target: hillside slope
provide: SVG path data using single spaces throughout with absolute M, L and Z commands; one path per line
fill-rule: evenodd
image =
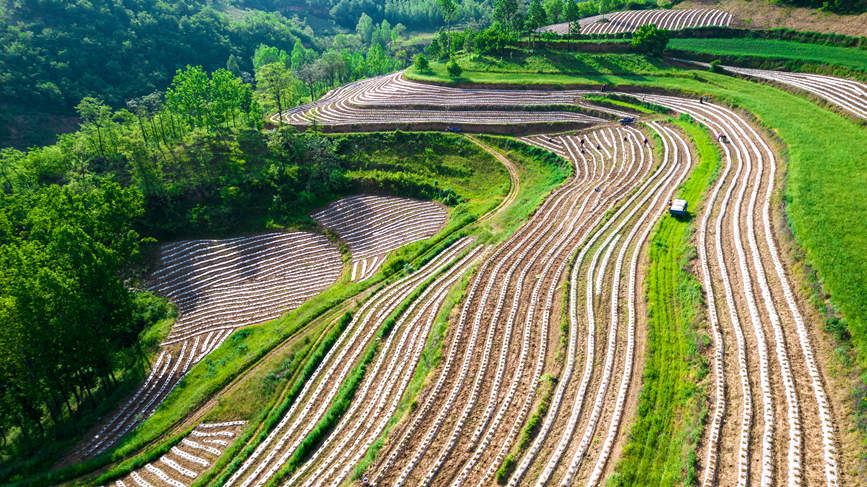
M 867 36 L 867 12 L 855 15 L 841 15 L 828 12 L 822 12 L 816 9 L 792 7 L 761 0 L 723 0 L 718 2 L 711 0 L 687 0 L 677 5 L 682 8 L 718 8 L 732 13 L 736 20 L 732 25 L 759 29 L 780 28 L 780 27 L 805 31 L 835 33 L 853 36 Z

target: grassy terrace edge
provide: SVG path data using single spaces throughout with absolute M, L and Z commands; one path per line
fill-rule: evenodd
M 669 40 L 668 50 L 693 52 L 703 54 L 712 54 L 716 56 L 793 60 L 815 64 L 840 66 L 863 73 L 867 72 L 867 51 L 858 48 L 821 45 L 779 40 L 743 38 L 677 38 Z

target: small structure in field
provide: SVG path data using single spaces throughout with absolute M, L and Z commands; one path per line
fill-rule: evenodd
M 669 210 L 670 214 L 677 217 L 681 216 L 685 216 L 687 212 L 687 201 L 683 199 L 675 199 L 671 202 Z

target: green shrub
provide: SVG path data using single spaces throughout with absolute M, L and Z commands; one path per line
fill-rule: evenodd
M 721 63 L 719 59 L 713 59 L 709 64 L 709 71 L 717 73 L 721 73 L 725 70 L 721 67 Z
M 429 61 L 425 55 L 420 53 L 415 56 L 414 63 L 414 67 L 420 72 L 426 72 L 430 69 L 429 65 Z
M 633 34 L 631 44 L 634 49 L 638 52 L 650 55 L 661 56 L 667 45 L 669 38 L 668 31 L 660 30 L 653 24 L 647 24 L 642 26 Z
M 463 71 L 459 64 L 455 60 L 451 59 L 447 64 L 446 68 L 448 73 L 450 77 L 455 78 L 460 77 Z

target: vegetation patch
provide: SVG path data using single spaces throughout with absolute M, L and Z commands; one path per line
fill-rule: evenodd
M 683 220 L 664 215 L 653 231 L 649 246 L 650 265 L 646 279 L 648 308 L 647 323 L 647 352 L 636 420 L 630 428 L 628 439 L 611 481 L 611 485 L 690 485 L 696 482 L 696 453 L 706 411 L 704 377 L 707 373 L 707 366 L 701 350 L 709 341 L 702 330 L 704 319 L 701 286 L 691 268 L 696 252 L 691 242 L 695 231 L 694 217 Z M 679 121 L 678 125 L 690 136 L 699 159 L 690 176 L 680 187 L 678 197 L 687 200 L 694 213 L 699 209 L 705 192 L 715 178 L 719 167 L 719 154 L 706 130 L 690 123 Z

